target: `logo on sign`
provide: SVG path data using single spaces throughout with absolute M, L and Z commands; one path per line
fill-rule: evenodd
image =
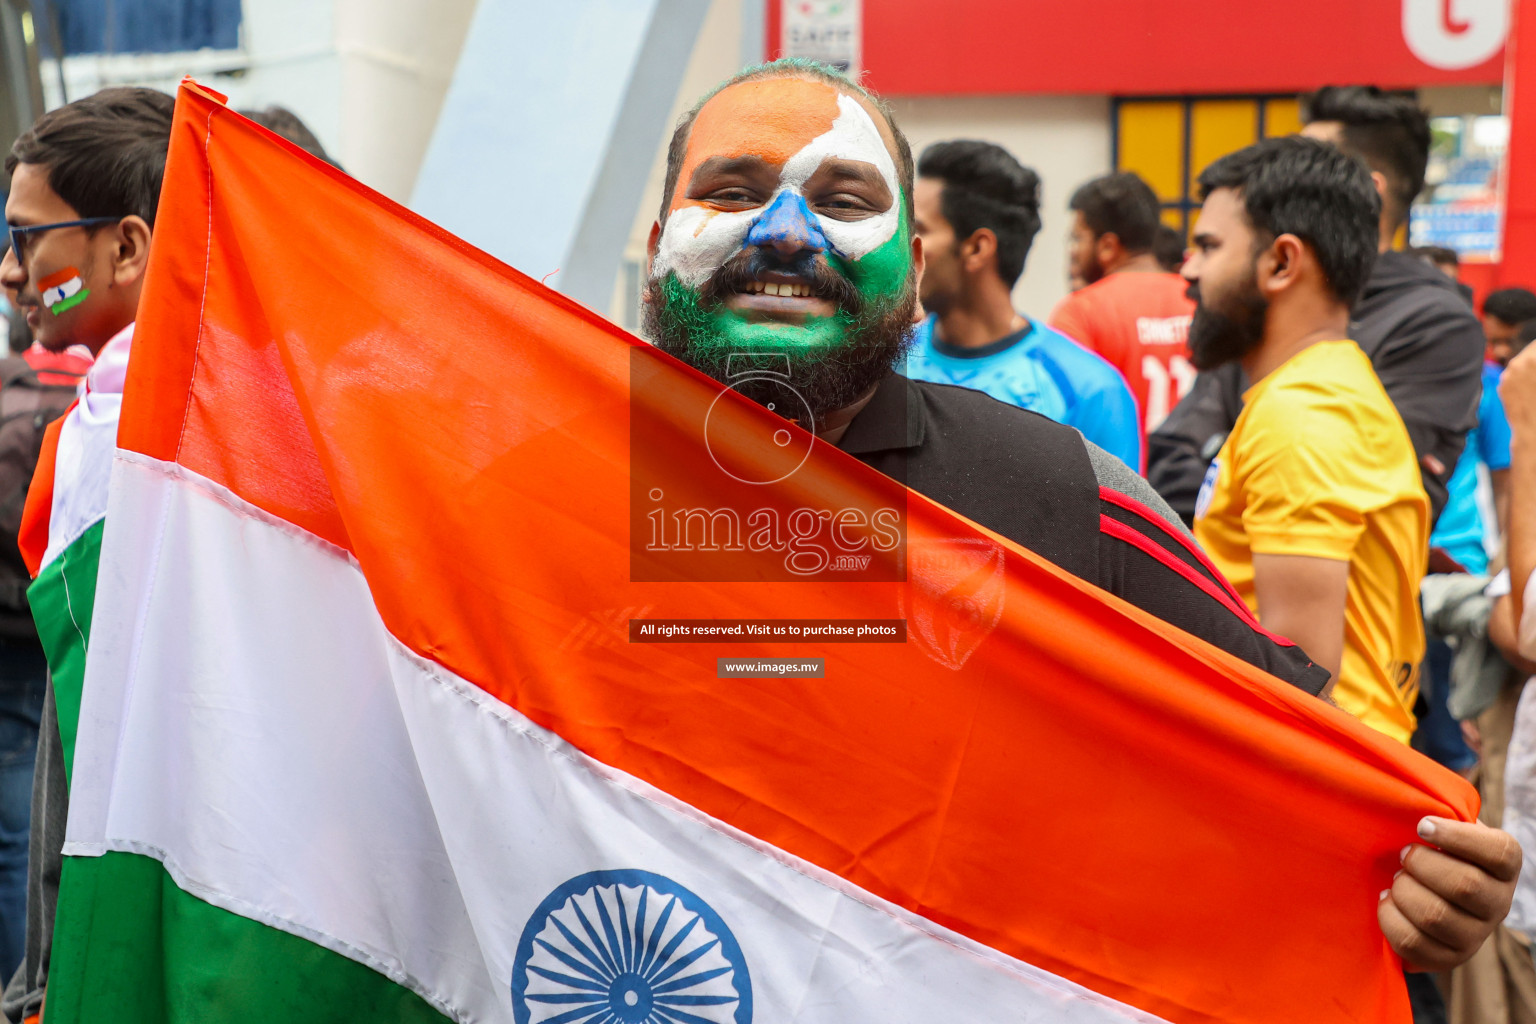
M 663 875 L 637 870 L 609 870 L 584 873 L 558 886 L 531 915 L 518 944 L 512 976 L 513 1013 L 518 1024 L 752 1024 L 752 993 L 748 970 L 736 940 L 721 918 L 699 896 Z
M 1403 0 L 1402 26 L 1404 38 L 1411 52 L 1427 65 L 1444 70 L 1457 70 L 1476 66 L 1495 56 L 1505 44 L 1509 25 L 1508 0 Z

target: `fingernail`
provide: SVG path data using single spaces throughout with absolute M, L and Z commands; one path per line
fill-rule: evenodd
M 1432 839 L 1436 831 L 1436 825 L 1433 818 L 1426 817 L 1419 822 L 1417 828 L 1417 834 L 1422 838 L 1427 840 Z
M 1389 889 L 1383 889 L 1380 893 L 1378 898 L 1379 902 L 1384 901 L 1389 897 L 1390 891 Z
M 1393 880 L 1394 884 L 1398 877 L 1399 877 L 1403 874 L 1403 870 L 1399 870 L 1394 873 Z
M 1405 863 L 1407 856 L 1412 848 L 1412 844 L 1403 847 L 1400 853 L 1400 863 Z

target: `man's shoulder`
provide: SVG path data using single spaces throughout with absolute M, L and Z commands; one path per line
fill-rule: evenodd
M 1119 370 L 1097 353 L 1085 348 L 1060 331 L 1046 324 L 1037 323 L 1036 358 L 1059 378 L 1064 378 L 1074 393 L 1079 396 L 1109 392 L 1130 394 L 1128 386 Z
M 1003 432 L 1005 436 L 1059 433 L 1064 431 L 1077 434 L 1072 428 L 1066 427 L 1044 415 L 998 399 L 987 393 L 967 387 L 924 380 L 909 379 L 908 384 L 925 405 L 930 418 L 942 426 L 984 423 L 991 429 Z M 1002 441 L 1001 437 L 994 436 L 991 440 Z

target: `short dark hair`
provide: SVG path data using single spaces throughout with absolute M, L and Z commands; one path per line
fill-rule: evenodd
M 1484 299 L 1482 314 L 1495 317 L 1507 324 L 1514 326 L 1536 319 L 1536 295 L 1524 288 L 1512 287 L 1493 291 Z
M 1184 233 L 1166 224 L 1160 224 L 1154 237 L 1153 254 L 1162 269 L 1171 273 L 1177 273 L 1184 263 L 1187 246 Z
M 1041 228 L 1040 203 L 1041 180 L 1036 172 L 1022 164 L 1006 150 L 994 144 L 975 140 L 957 140 L 937 143 L 926 148 L 917 162 L 917 176 L 942 181 L 941 210 L 961 241 L 984 227 L 993 231 L 997 238 L 997 273 L 1010 288 L 1021 275 L 1033 240 Z
M 14 142 L 4 164 L 8 175 L 22 162 L 46 167 L 50 187 L 83 218 L 138 215 L 153 227 L 164 173 L 175 101 L 170 95 L 146 88 L 116 87 L 103 90 L 44 114 Z
M 236 111 L 259 124 L 314 156 L 340 169 L 340 165 L 326 151 L 316 136 L 298 116 L 287 108 L 277 105 L 271 105 L 265 108 Z
M 912 188 L 914 177 L 914 163 L 910 145 L 897 123 L 892 110 L 885 101 L 833 66 L 805 58 L 783 58 L 771 62 L 747 67 L 711 90 L 681 117 L 669 141 L 665 181 L 658 220 L 665 222 L 678 181 L 692 126 L 701 110 L 715 95 L 739 83 L 777 78 L 805 78 L 822 81 L 845 93 L 868 101 L 883 117 L 892 135 L 896 149 L 895 163 L 909 221 L 912 216 Z
M 1263 246 L 1282 234 L 1294 234 L 1313 250 L 1329 287 L 1339 301 L 1353 306 L 1370 274 L 1377 253 L 1381 202 L 1366 167 L 1358 160 L 1323 142 L 1297 136 L 1264 140 L 1215 161 L 1198 177 L 1202 201 L 1219 188 L 1239 193 L 1248 219 Z
M 1090 180 L 1078 188 L 1069 201 L 1069 209 L 1082 214 L 1085 222 L 1096 237 L 1113 232 L 1130 254 L 1146 253 L 1152 249 L 1160 219 L 1160 205 L 1156 195 L 1149 185 L 1133 172 L 1118 172 Z
M 1395 226 L 1406 220 L 1413 201 L 1423 189 L 1431 141 L 1428 116 L 1412 95 L 1384 92 L 1376 86 L 1326 86 L 1301 97 L 1303 122 L 1338 122 L 1342 127 L 1340 146 L 1346 153 L 1364 160 L 1370 168 L 1387 179 L 1388 209 Z

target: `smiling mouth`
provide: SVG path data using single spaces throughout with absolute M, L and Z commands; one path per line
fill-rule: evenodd
M 724 306 L 755 320 L 778 320 L 797 323 L 812 317 L 832 316 L 837 312 L 836 304 L 830 299 L 814 293 L 814 285 L 806 279 L 770 273 L 759 278 L 747 280 L 724 298 Z

